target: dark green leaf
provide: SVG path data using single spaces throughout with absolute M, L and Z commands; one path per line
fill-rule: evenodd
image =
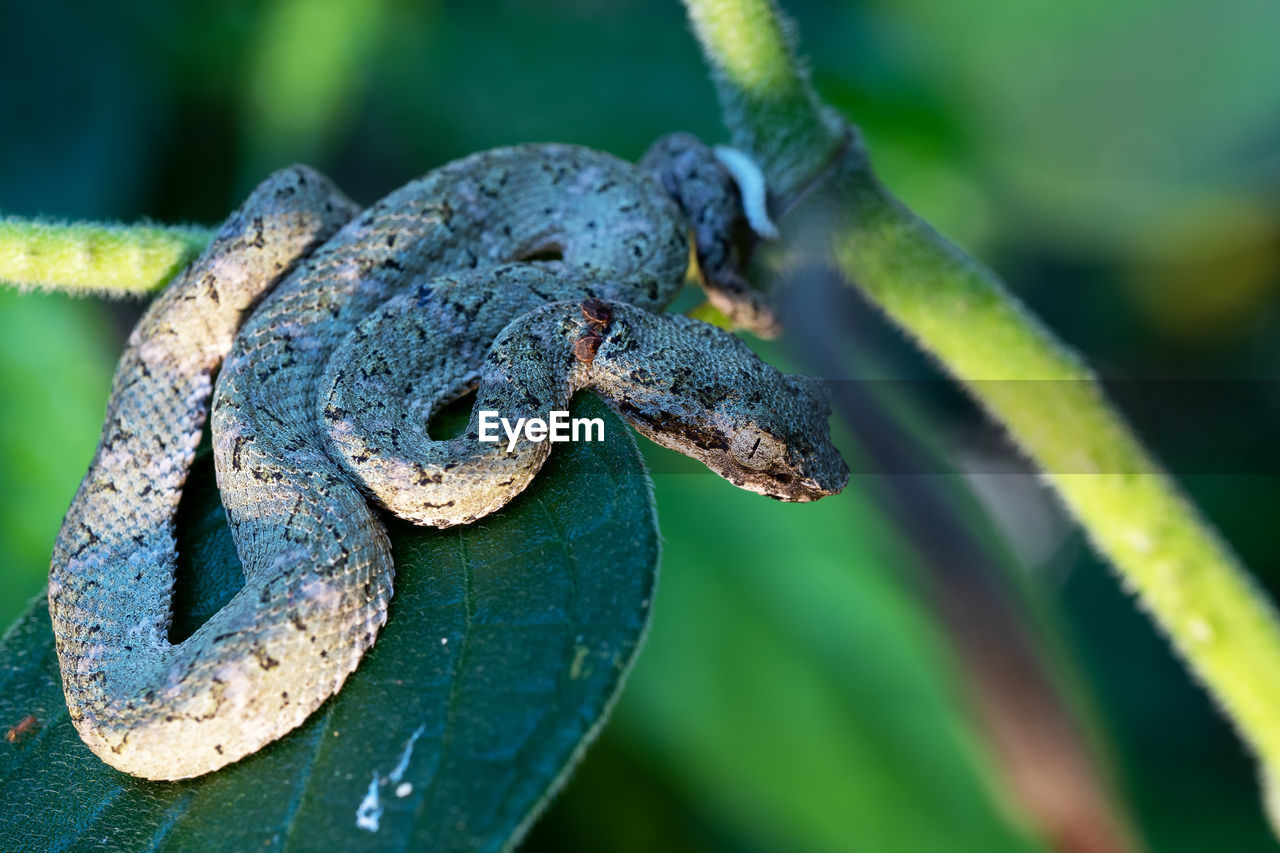
M 341 692 L 300 729 L 252 757 L 210 776 L 179 783 L 151 783 L 125 776 L 102 763 L 77 740 L 63 702 L 45 600 L 38 600 L 0 642 L 0 726 L 11 726 L 32 714 L 38 723 L 0 747 L 0 847 L 7 849 L 381 849 L 498 850 L 526 826 L 601 722 L 639 646 L 652 600 L 659 546 L 650 485 L 629 430 L 592 397 L 575 404 L 577 414 L 606 417 L 606 443 L 560 445 L 532 486 L 507 508 L 477 524 L 442 532 L 393 523 L 390 528 L 397 566 L 396 593 L 383 635 Z M 197 463 L 181 515 L 183 565 L 174 634 L 189 631 L 236 591 L 240 576 L 206 456 Z

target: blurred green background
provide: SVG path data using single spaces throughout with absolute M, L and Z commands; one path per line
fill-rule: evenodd
M 784 506 L 745 494 L 650 447 L 665 545 L 662 586 L 647 647 L 606 732 L 525 844 L 535 850 L 918 851 L 1271 849 L 1250 762 L 1222 719 L 1033 478 L 919 356 L 848 292 L 829 290 L 818 273 L 792 283 L 827 349 L 764 348 L 776 362 L 841 378 L 910 379 L 866 384 L 884 432 L 924 441 L 929 464 L 907 471 L 882 461 L 857 410 L 838 429 L 856 473 L 845 495 L 813 506 Z M 872 0 L 790 0 L 818 90 L 861 125 L 885 182 L 946 234 L 999 270 L 1027 303 L 1129 398 L 1159 386 L 1162 404 L 1130 409 L 1137 426 L 1267 587 L 1280 590 L 1280 546 L 1270 514 L 1280 489 L 1272 438 L 1280 425 L 1280 86 L 1280 7 L 1271 0 Z M 473 150 L 524 141 L 576 141 L 635 159 L 661 133 L 679 129 L 722 140 L 715 98 L 676 0 L 557 0 L 502 2 L 161 0 L 5 2 L 0 41 L 0 213 L 71 218 L 217 223 L 270 169 L 298 160 L 317 166 L 365 203 L 424 171 Z M 9 623 L 41 588 L 56 528 L 95 447 L 112 367 L 140 306 L 0 290 L 0 622 Z

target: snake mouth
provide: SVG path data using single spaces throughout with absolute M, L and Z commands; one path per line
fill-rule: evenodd
M 795 486 L 787 491 L 769 496 L 790 502 L 803 503 L 816 501 L 820 499 L 838 494 L 843 490 L 847 478 L 834 485 L 825 485 L 814 479 L 807 478 L 795 481 Z
M 795 502 L 810 502 L 841 493 L 847 484 L 851 473 L 843 458 L 833 450 L 833 457 L 823 460 L 821 466 L 805 465 L 803 474 L 782 474 L 774 480 L 783 486 L 779 499 Z
M 804 502 L 816 500 L 820 498 L 837 494 L 843 490 L 844 482 L 834 487 L 824 487 L 815 479 L 805 479 L 800 481 L 797 500 Z
M 810 503 L 837 493 L 823 489 L 815 483 L 786 489 L 768 488 L 753 489 L 759 493 L 775 500 L 790 503 Z
M 800 475 L 786 471 L 745 471 L 739 466 L 721 460 L 720 464 L 707 463 L 710 469 L 740 488 L 751 491 L 779 501 L 794 503 L 808 503 L 838 494 L 843 490 L 848 480 L 849 472 L 840 459 L 840 469 L 831 477 Z

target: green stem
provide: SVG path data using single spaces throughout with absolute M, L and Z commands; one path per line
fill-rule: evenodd
M 0 281 L 18 286 L 113 294 L 140 294 L 159 289 L 207 245 L 212 235 L 210 230 L 193 227 L 163 227 L 150 225 L 74 224 L 44 222 L 10 217 L 0 220 Z
M 1231 552 L 1137 440 L 1083 363 L 1026 312 L 993 275 L 965 256 L 883 190 L 863 165 L 833 175 L 832 188 L 847 205 L 834 236 L 835 259 L 842 272 L 957 378 L 1033 460 L 1092 539 L 1232 719 L 1267 768 L 1280 769 L 1280 629 L 1273 608 Z
M 785 91 L 796 111 L 806 99 L 794 93 L 797 87 L 807 88 L 770 0 L 684 0 L 710 60 L 728 121 L 740 146 L 760 161 L 768 180 L 783 194 L 793 193 L 822 176 L 820 195 L 802 207 L 805 216 L 819 216 L 838 268 L 969 391 L 1037 465 L 1097 546 L 1217 700 L 1258 756 L 1266 778 L 1280 778 L 1280 624 L 1271 605 L 1236 558 L 1139 443 L 1080 359 L 1039 324 L 992 274 L 947 241 L 893 197 L 875 179 L 858 144 L 851 144 L 834 170 L 812 165 L 829 162 L 831 121 L 812 94 L 810 114 L 792 128 L 777 126 L 787 115 L 768 106 L 770 92 Z M 792 149 L 808 146 L 808 158 L 793 152 L 786 161 L 811 163 L 808 174 L 778 169 L 776 148 L 748 144 L 776 133 Z M 750 39 L 725 36 L 752 26 Z M 752 61 L 764 66 L 750 73 L 742 69 Z
M 772 194 L 785 206 L 785 200 L 820 172 L 836 156 L 844 142 L 844 124 L 823 110 L 790 46 L 793 26 L 769 0 L 685 0 L 688 13 L 713 74 L 734 146 L 752 154 L 767 176 Z

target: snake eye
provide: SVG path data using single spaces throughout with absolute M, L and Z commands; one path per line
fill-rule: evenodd
M 731 440 L 730 449 L 736 461 L 744 467 L 757 470 L 766 468 L 776 459 L 782 457 L 785 451 L 783 443 L 764 431 L 754 427 L 746 427 L 735 432 Z

